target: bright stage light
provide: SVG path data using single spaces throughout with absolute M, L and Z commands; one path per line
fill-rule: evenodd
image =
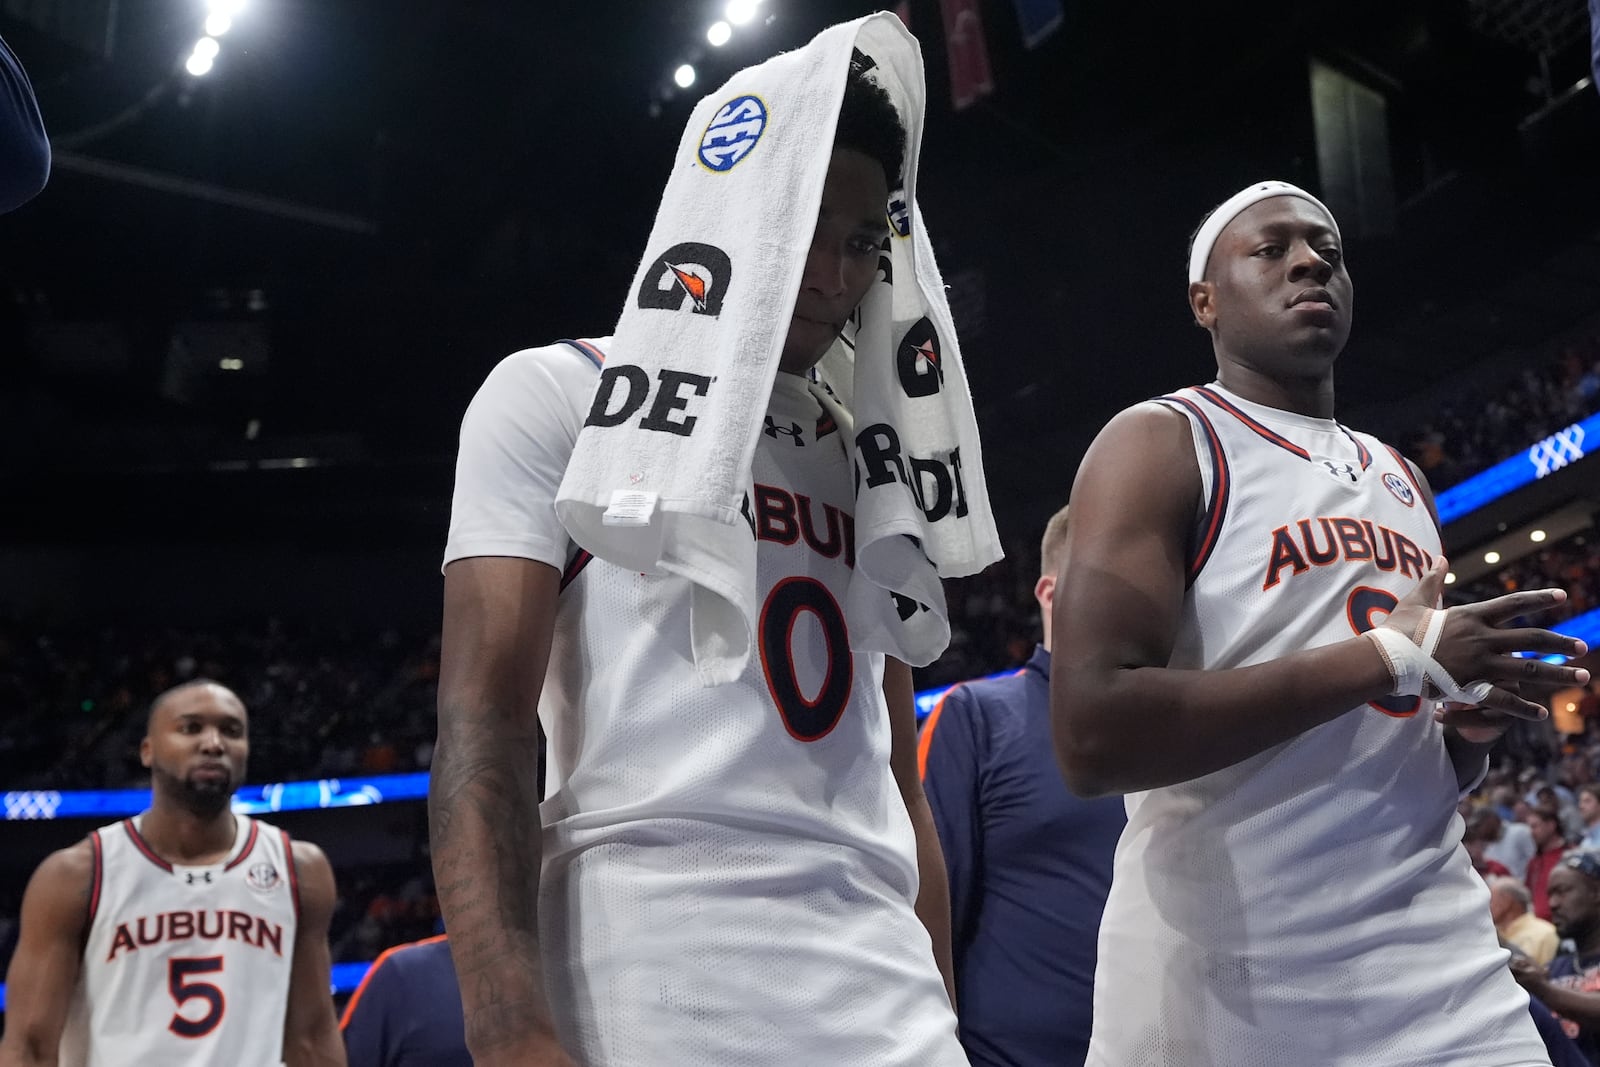
M 1491 550 L 1484 554 L 1483 561 L 1487 564 L 1495 564 L 1500 561 L 1501 555 L 1496 551 Z
M 719 21 L 712 24 L 707 30 L 707 40 L 713 47 L 720 47 L 729 41 L 732 31 L 730 25 L 724 21 Z
M 213 15 L 222 15 L 231 18 L 241 12 L 245 6 L 245 0 L 207 0 L 207 9 Z
M 213 57 L 197 53 L 191 55 L 186 62 L 185 67 L 189 74 L 197 77 L 204 76 L 212 69 L 214 62 Z
M 730 0 L 725 9 L 725 16 L 728 22 L 735 26 L 743 25 L 750 21 L 755 15 L 759 0 Z
M 691 65 L 685 64 L 677 68 L 674 74 L 674 81 L 681 88 L 689 88 L 694 82 L 697 74 Z
M 212 37 L 219 37 L 227 33 L 232 25 L 232 17 L 226 13 L 214 12 L 207 17 L 205 24 L 205 32 Z
M 214 60 L 220 52 L 220 43 L 211 37 L 203 37 L 196 42 L 193 48 L 192 56 L 209 62 Z

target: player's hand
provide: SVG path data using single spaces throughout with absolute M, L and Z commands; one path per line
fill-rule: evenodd
M 1506 624 L 1521 616 L 1545 610 L 1566 601 L 1564 590 L 1550 589 L 1507 594 L 1483 602 L 1449 609 L 1433 658 L 1460 684 L 1483 680 L 1495 686 L 1471 713 L 1461 708 L 1445 712 L 1445 720 L 1478 734 L 1504 728 L 1506 717 L 1542 720 L 1548 710 L 1518 695 L 1523 688 L 1553 688 L 1588 684 L 1589 671 L 1512 655 L 1519 652 L 1576 657 L 1588 651 L 1584 642 L 1545 629 L 1529 627 L 1506 628 Z M 1425 612 L 1439 603 L 1448 566 L 1441 557 L 1412 592 L 1399 602 L 1383 624 L 1416 640 L 1426 621 Z
M 1514 955 L 1508 963 L 1514 978 L 1528 992 L 1538 996 L 1549 986 L 1549 980 L 1545 968 L 1527 957 Z
M 1436 721 L 1452 729 L 1465 741 L 1476 744 L 1489 744 L 1498 740 L 1512 723 L 1519 720 L 1519 716 L 1493 710 L 1482 706 L 1468 705 L 1446 701 L 1435 710 L 1434 717 Z

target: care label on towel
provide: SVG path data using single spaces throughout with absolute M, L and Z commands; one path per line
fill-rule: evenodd
M 609 506 L 602 515 L 602 524 L 608 526 L 620 526 L 641 527 L 650 525 L 658 500 L 658 494 L 650 491 L 618 490 L 613 492 Z

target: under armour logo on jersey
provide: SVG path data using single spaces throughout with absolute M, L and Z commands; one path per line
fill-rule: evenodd
M 769 414 L 765 418 L 765 427 L 763 432 L 768 436 L 775 439 L 781 434 L 790 436 L 794 444 L 798 447 L 804 447 L 805 443 L 802 428 L 798 423 L 790 423 L 790 429 L 776 424 Z
M 1358 482 L 1359 478 L 1355 468 L 1350 463 L 1338 463 L 1328 460 L 1321 461 L 1330 474 L 1337 479 L 1345 480 L 1353 484 Z
M 186 884 L 193 885 L 202 882 L 206 884 L 213 884 L 213 874 L 209 871 L 203 872 L 186 872 Z

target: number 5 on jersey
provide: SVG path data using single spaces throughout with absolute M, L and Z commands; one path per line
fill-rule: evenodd
M 226 1007 L 225 995 L 217 985 L 206 982 L 189 980 L 191 975 L 219 973 L 223 970 L 224 961 L 222 956 L 198 958 L 174 958 L 169 961 L 169 991 L 178 1007 L 167 1027 L 172 1033 L 185 1038 L 200 1038 L 210 1033 L 221 1023 Z M 195 999 L 202 999 L 207 1005 L 204 1015 L 197 1019 L 188 1018 L 182 1014 L 185 1003 Z

